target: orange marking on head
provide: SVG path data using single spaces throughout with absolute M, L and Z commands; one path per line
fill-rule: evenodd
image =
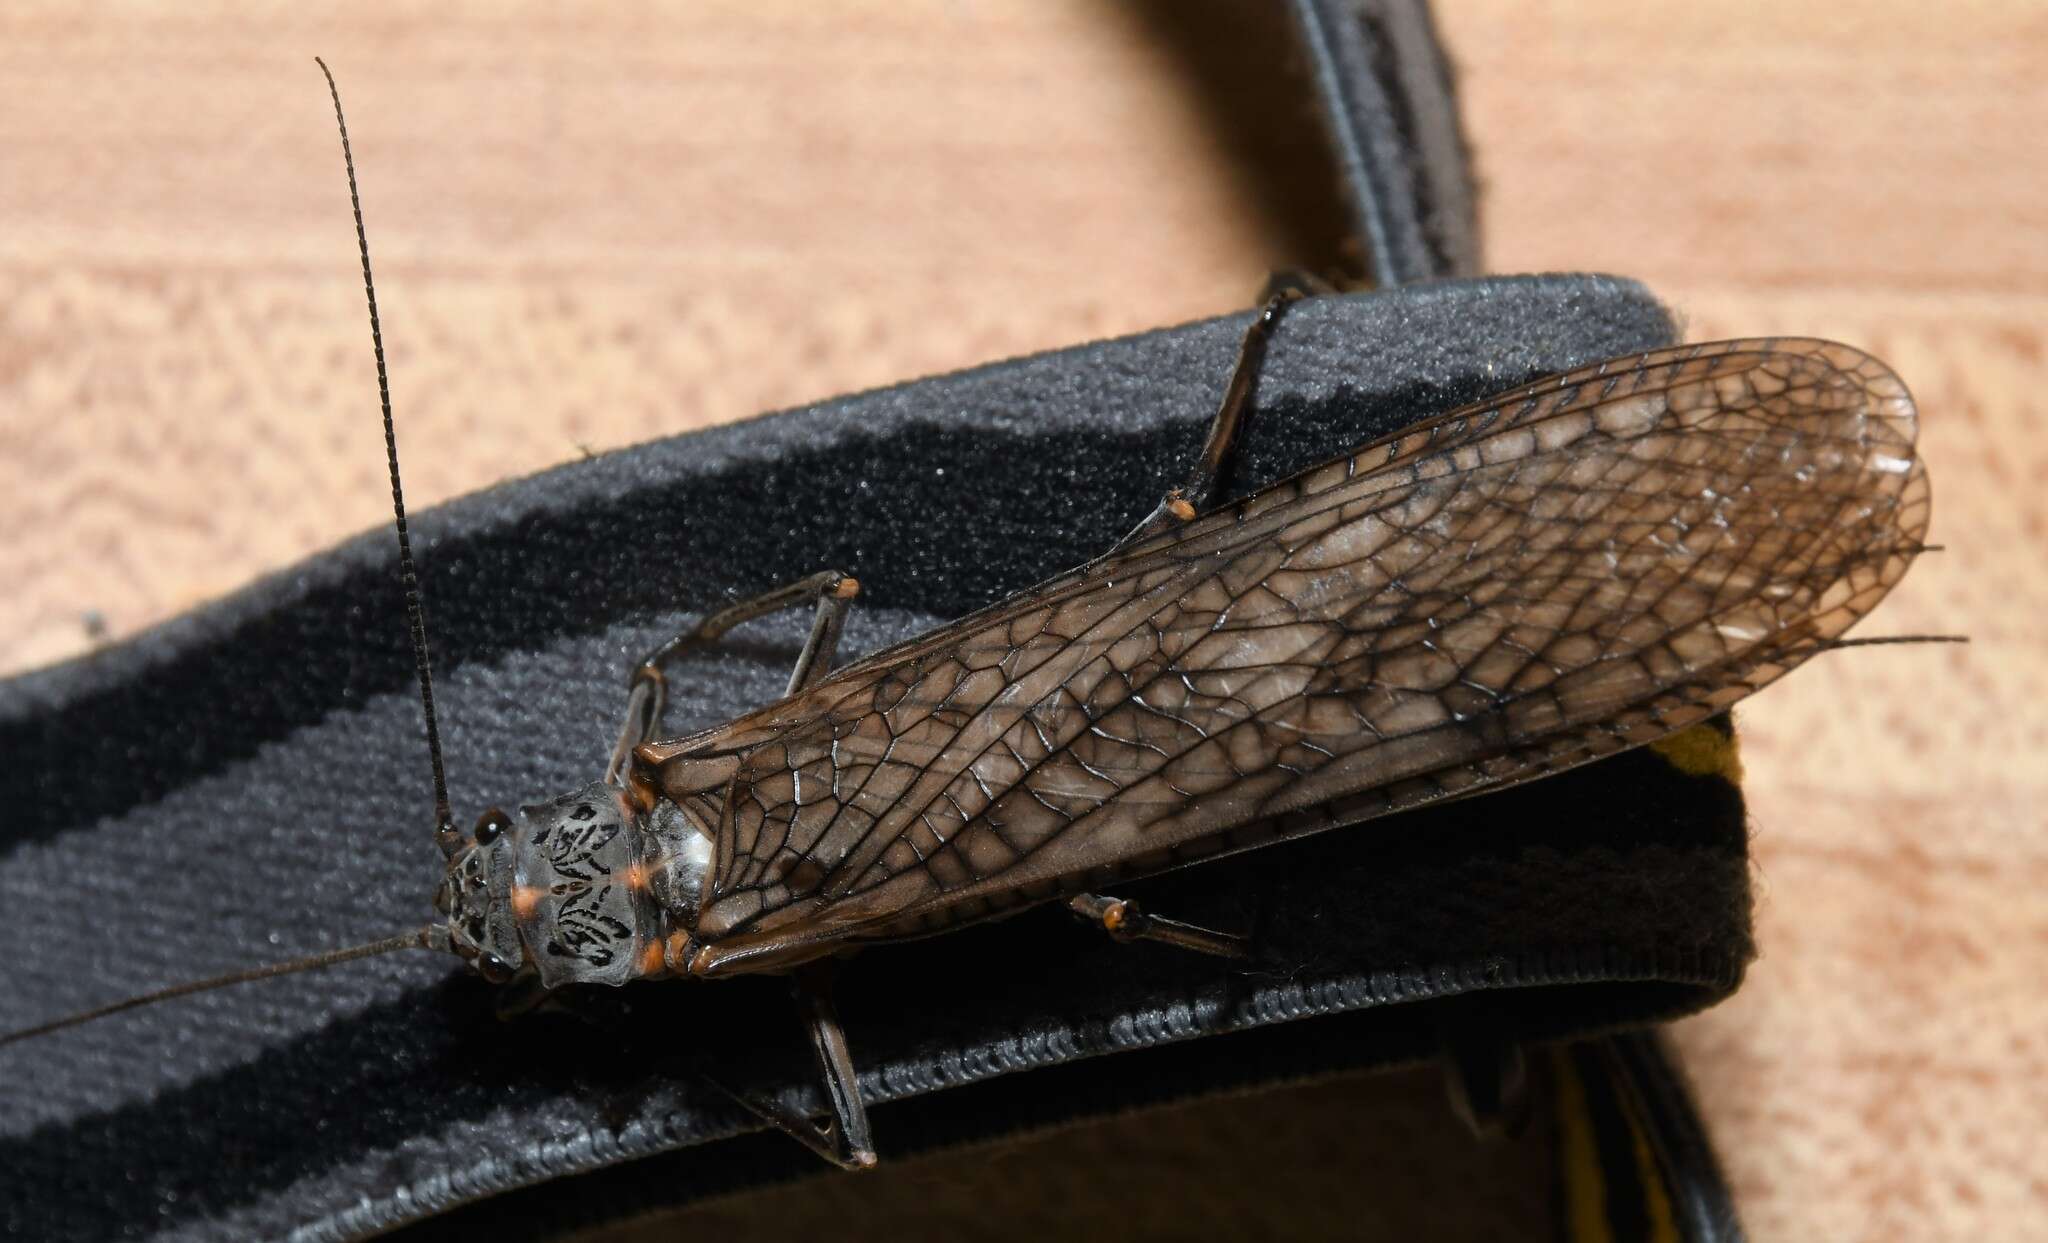
M 522 886 L 514 885 L 510 892 L 510 900 L 515 916 L 520 919 L 528 919 L 537 910 L 546 891 L 538 886 Z
M 638 961 L 639 975 L 650 976 L 662 973 L 665 963 L 663 943 L 658 940 L 647 942 L 640 951 Z
M 612 795 L 614 802 L 615 809 L 620 813 L 621 817 L 629 822 L 637 818 L 637 811 L 631 790 L 622 787 L 614 790 Z
M 1116 902 L 1107 907 L 1102 916 L 1103 927 L 1107 930 L 1114 931 L 1122 926 L 1125 921 L 1126 908 L 1124 903 Z
M 861 585 L 857 579 L 850 577 L 844 577 L 835 589 L 834 594 L 837 599 L 851 599 L 857 596 L 861 589 Z
M 1181 521 L 1191 521 L 1196 515 L 1196 510 L 1190 503 L 1183 498 L 1176 496 L 1169 500 L 1167 504 L 1168 512 Z
M 657 803 L 658 793 L 644 766 L 655 763 L 642 754 L 646 744 L 636 750 L 626 775 L 626 785 L 619 795 L 620 803 L 628 819 L 638 819 L 635 813 L 644 814 L 653 811 Z

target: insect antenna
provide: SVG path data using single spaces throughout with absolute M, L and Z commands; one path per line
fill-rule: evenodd
M 349 137 L 335 80 L 322 58 L 314 58 L 325 78 L 333 104 L 341 141 L 368 308 L 388 464 L 401 573 L 428 742 L 435 799 L 435 837 L 445 856 L 453 857 L 464 840 L 454 822 L 447 791 L 444 763 L 436 716 L 422 596 L 411 550 L 401 483 L 388 374 L 367 238 Z
M 1830 652 L 1854 647 L 1923 644 L 1966 644 L 1971 641 L 1964 635 L 1910 635 L 1828 640 L 1816 650 L 1822 652 Z M 1945 546 L 1937 544 L 1902 545 L 1900 550 L 1914 556 L 1946 551 Z
M 454 855 L 463 838 L 453 824 L 434 706 L 423 606 L 411 549 L 401 488 L 386 359 L 352 154 L 335 80 L 322 58 L 316 57 L 333 101 L 340 134 L 363 275 L 373 343 L 401 567 L 430 754 L 436 807 L 436 837 L 445 854 Z M 0 1035 L 0 1047 L 130 1010 L 208 990 L 318 969 L 401 950 L 436 948 L 434 927 L 430 925 L 381 940 L 159 989 Z
M 394 937 L 265 966 L 249 968 L 206 979 L 171 986 L 25 1028 L 0 1034 L 0 1047 L 99 1019 L 124 1011 L 204 991 L 289 974 L 313 970 L 362 958 L 413 948 L 430 948 L 431 928 L 422 928 Z

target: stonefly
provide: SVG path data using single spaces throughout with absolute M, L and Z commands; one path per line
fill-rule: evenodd
M 1848 346 L 1812 340 L 1744 340 L 1649 351 L 1542 380 L 1374 441 L 1233 503 L 1211 504 L 1274 328 L 1298 292 L 1274 296 L 1251 323 L 1197 465 L 1126 538 L 1092 562 L 919 637 L 835 668 L 836 644 L 859 583 L 831 569 L 713 613 L 632 668 L 625 724 L 598 781 L 459 831 L 446 794 L 421 600 L 407 533 L 380 328 L 348 134 L 330 74 L 363 266 L 405 588 L 433 772 L 435 835 L 447 861 L 432 923 L 380 942 L 156 991 L 0 1037 L 3 1044 L 204 989 L 415 947 L 450 952 L 521 999 L 570 985 L 792 975 L 831 1103 L 824 1125 L 763 1102 L 744 1103 L 839 1165 L 871 1166 L 876 1152 L 826 975 L 833 956 L 1058 902 L 1113 935 L 1242 956 L 1244 939 L 1160 917 L 1102 892 L 1120 882 L 1429 804 L 1502 789 L 1671 735 L 1727 709 L 1841 639 L 1898 582 L 1924 545 L 1931 501 L 1910 393 L 1884 364 Z M 816 616 L 782 699 L 682 738 L 663 734 L 664 664 L 753 617 L 807 606 Z

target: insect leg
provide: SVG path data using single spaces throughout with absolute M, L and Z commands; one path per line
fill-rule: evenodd
M 673 637 L 647 654 L 634 669 L 625 723 L 607 765 L 605 781 L 617 785 L 634 748 L 657 735 L 665 701 L 665 679 L 660 667 L 681 653 L 712 644 L 737 625 L 801 604 L 814 603 L 816 611 L 811 632 L 797 659 L 785 694 L 796 694 L 829 672 L 847 612 L 860 591 L 859 581 L 837 570 L 826 570 L 739 602 L 701 618 L 695 626 Z
M 829 964 L 812 964 L 793 973 L 793 986 L 825 1084 L 831 1118 L 822 1129 L 810 1118 L 777 1103 L 741 1095 L 712 1079 L 713 1084 L 750 1111 L 837 1166 L 851 1170 L 870 1169 L 878 1162 L 845 1035 L 831 1001 Z
M 1300 296 L 1309 297 L 1332 295 L 1341 292 L 1337 286 L 1305 269 L 1288 267 L 1271 270 L 1261 292 L 1259 301 L 1263 302 L 1292 293 Z
M 829 965 L 821 963 L 799 970 L 794 977 L 794 986 L 807 1023 L 833 1115 L 824 1135 L 831 1147 L 830 1158 L 848 1168 L 871 1168 L 876 1162 L 876 1154 L 848 1043 L 832 1002 Z
M 1491 1028 L 1467 1026 L 1446 1030 L 1441 1037 L 1440 1058 L 1452 1111 L 1479 1138 L 1517 1135 L 1526 1127 L 1530 1113 L 1527 1065 L 1521 1045 L 1503 1032 L 1508 1029 L 1498 1022 Z
M 1082 921 L 1100 929 L 1118 941 L 1152 940 L 1202 953 L 1231 958 L 1245 958 L 1251 956 L 1246 938 L 1148 914 L 1131 901 L 1085 893 L 1070 899 L 1068 910 Z
M 812 672 L 821 657 L 827 668 L 847 606 L 860 590 L 858 581 L 837 570 L 826 570 L 733 604 L 701 619 L 695 626 L 655 648 L 637 666 L 633 680 L 659 676 L 659 667 L 683 652 L 711 644 L 735 626 L 801 604 L 816 603 L 820 617 L 799 659 L 788 694 L 801 689 L 817 676 Z
M 1269 284 L 1270 294 L 1243 338 L 1234 370 L 1197 462 L 1181 485 L 1169 490 L 1152 512 L 1113 548 L 1112 553 L 1193 519 L 1211 500 L 1216 480 L 1236 441 L 1270 337 L 1285 309 L 1311 292 L 1298 281 L 1278 273 Z

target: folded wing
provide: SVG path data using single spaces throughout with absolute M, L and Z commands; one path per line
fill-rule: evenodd
M 1719 711 L 1827 647 L 1897 583 L 1923 542 L 1930 504 L 1910 395 L 1882 363 L 1840 344 L 1785 339 L 1683 347 L 1588 367 L 1431 420 L 920 639 L 859 662 L 801 695 L 691 741 L 690 755 L 722 754 L 738 762 L 717 825 L 717 869 L 700 931 L 731 969 L 760 969 L 824 941 L 910 935 L 1121 876 L 1525 779 L 1659 737 Z

